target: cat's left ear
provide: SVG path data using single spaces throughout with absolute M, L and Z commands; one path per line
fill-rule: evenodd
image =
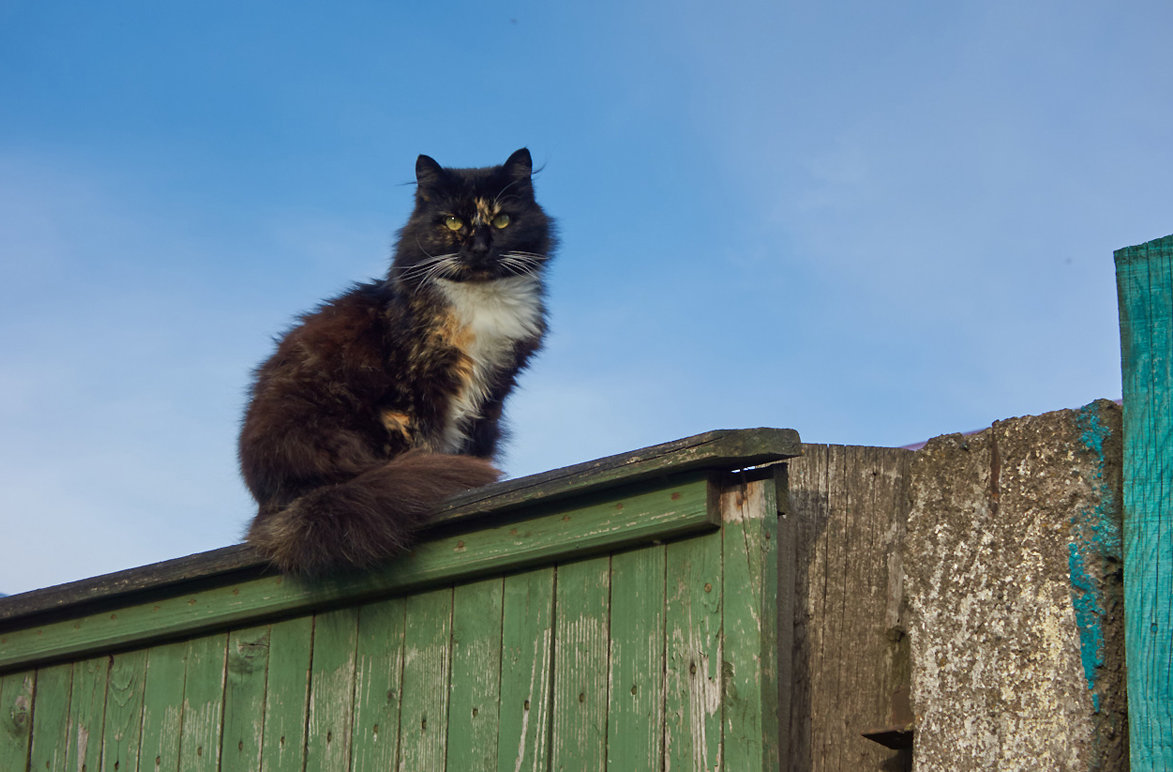
M 502 166 L 510 177 L 516 180 L 530 180 L 532 173 L 532 159 L 528 148 L 521 148 L 513 153 Z

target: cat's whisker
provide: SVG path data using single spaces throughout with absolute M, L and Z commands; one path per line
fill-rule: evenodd
M 445 257 L 446 259 L 438 261 L 429 266 L 429 270 L 425 273 L 419 284 L 420 288 L 434 283 L 438 280 L 454 276 L 459 273 L 460 267 L 460 262 L 458 256 L 454 253 Z
M 516 251 L 510 251 L 502 255 L 500 259 L 501 264 L 513 275 L 520 275 L 534 272 L 539 269 L 545 256 L 535 253 Z
M 428 277 L 447 264 L 454 261 L 459 256 L 455 253 L 448 253 L 440 255 L 431 255 L 419 262 L 398 271 L 397 275 L 400 280 L 411 281 L 424 277 L 423 283 L 427 283 L 430 279 Z

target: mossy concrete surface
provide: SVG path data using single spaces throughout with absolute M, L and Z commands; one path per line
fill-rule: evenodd
M 1120 408 L 1103 399 L 1083 408 L 1003 421 L 976 435 L 948 435 L 931 440 L 913 459 L 911 506 L 904 555 L 910 622 L 916 770 L 1072 770 L 1127 769 L 1126 704 L 1124 686 L 1120 519 Z

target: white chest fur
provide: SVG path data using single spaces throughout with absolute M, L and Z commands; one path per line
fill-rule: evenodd
M 499 279 L 488 282 L 459 282 L 440 280 L 436 284 L 450 305 L 461 328 L 461 338 L 468 342 L 462 347 L 471 364 L 471 373 L 460 393 L 453 399 L 438 448 L 441 452 L 456 452 L 464 445 L 471 422 L 479 415 L 493 382 L 502 370 L 513 366 L 514 348 L 518 341 L 538 336 L 542 328 L 542 308 L 539 283 L 536 278 L 527 275 Z

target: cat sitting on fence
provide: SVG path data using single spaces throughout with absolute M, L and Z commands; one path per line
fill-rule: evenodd
M 383 280 L 359 284 L 304 316 L 278 343 L 275 353 L 256 370 L 239 440 L 239 460 L 243 477 L 259 506 L 247 535 L 248 542 L 282 571 L 313 575 L 341 567 L 362 567 L 403 551 L 430 512 L 450 495 L 497 480 L 499 472 L 490 464 L 500 437 L 502 407 L 519 374 L 540 347 L 546 327 L 543 274 L 556 242 L 553 223 L 534 199 L 531 153 L 521 148 L 500 166 L 474 169 L 443 168 L 429 156 L 418 156 L 414 210 L 399 235 L 389 272 Z

